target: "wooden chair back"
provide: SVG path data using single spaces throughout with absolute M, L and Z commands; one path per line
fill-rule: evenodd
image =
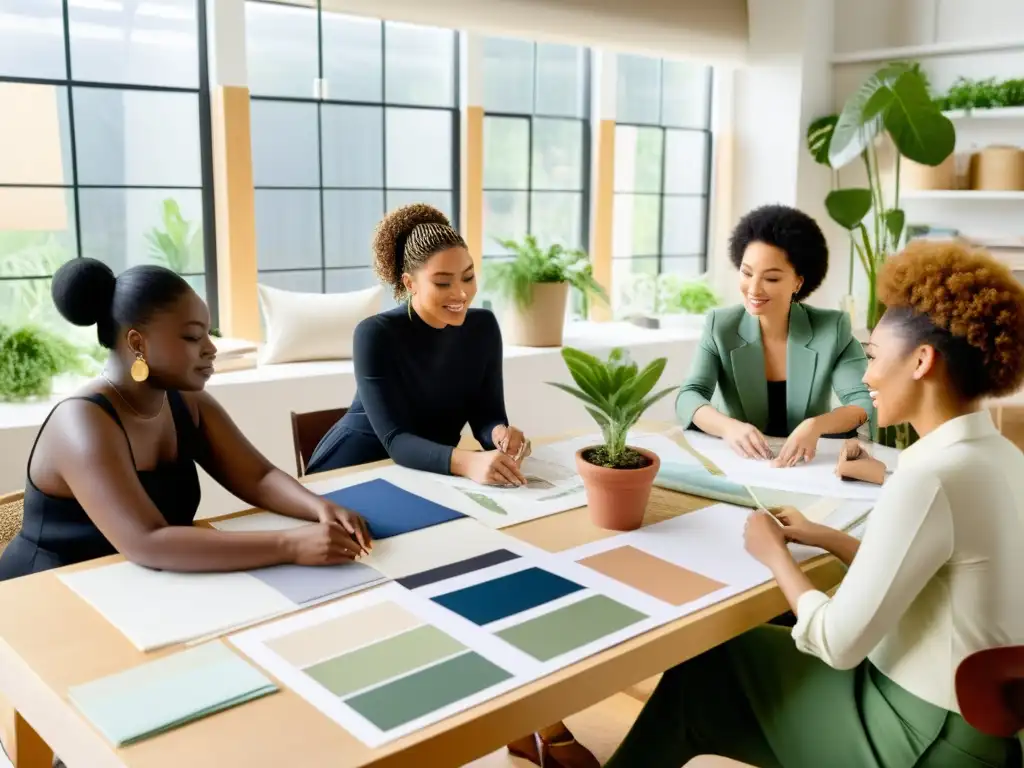
M 956 693 L 961 712 L 965 720 L 980 731 L 993 736 L 1012 737 L 1024 730 L 1024 645 L 988 649 L 971 654 L 960 663 L 955 676 Z
M 331 427 L 347 413 L 348 408 L 339 408 L 303 413 L 291 412 L 291 417 L 297 476 L 301 477 L 305 475 L 307 464 L 318 444 Z
M 0 496 L 0 554 L 22 528 L 24 501 L 24 491 L 20 491 Z

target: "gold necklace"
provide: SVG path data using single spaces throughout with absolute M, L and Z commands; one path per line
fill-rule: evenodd
M 161 400 L 160 407 L 155 414 L 149 416 L 144 415 L 134 408 L 128 400 L 124 396 L 116 385 L 111 380 L 104 370 L 101 374 L 123 403 L 139 418 L 145 420 L 152 420 L 159 416 L 163 410 L 166 397 Z

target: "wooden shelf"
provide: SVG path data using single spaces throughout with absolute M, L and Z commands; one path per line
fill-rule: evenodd
M 972 190 L 901 190 L 900 200 L 940 200 L 963 201 L 1024 201 L 1024 191 L 994 191 Z

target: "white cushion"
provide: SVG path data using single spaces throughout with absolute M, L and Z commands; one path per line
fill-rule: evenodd
M 355 292 L 327 294 L 290 292 L 259 284 L 259 293 L 266 329 L 266 342 L 259 354 L 259 365 L 306 361 L 351 359 L 354 329 L 360 321 L 379 312 L 382 304 L 383 289 L 379 286 Z

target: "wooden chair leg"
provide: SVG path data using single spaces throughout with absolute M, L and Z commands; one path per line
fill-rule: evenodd
M 9 755 L 15 768 L 51 768 L 53 763 L 53 752 L 39 736 L 27 721 L 23 719 L 19 713 L 14 712 L 14 736 L 12 748 L 8 748 Z

